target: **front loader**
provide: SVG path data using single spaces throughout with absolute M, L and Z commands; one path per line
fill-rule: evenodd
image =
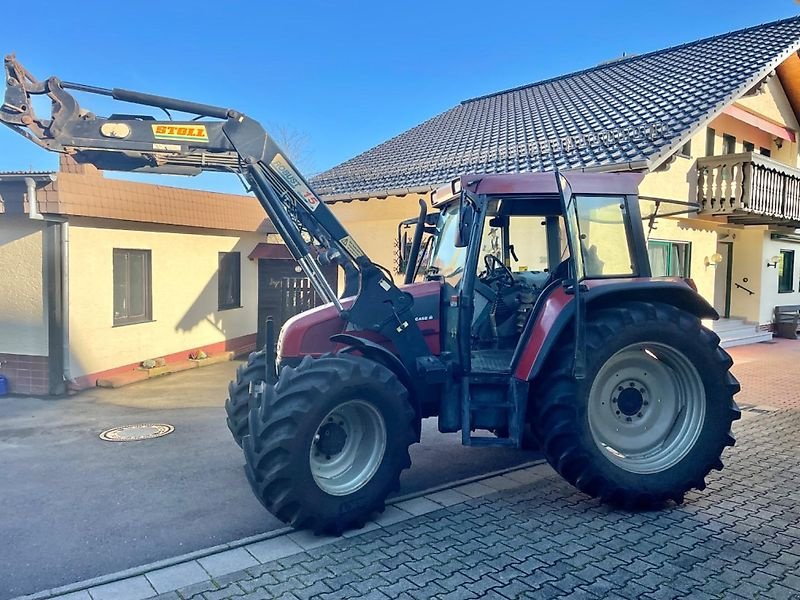
M 709 471 L 722 468 L 721 453 L 735 442 L 729 428 L 740 415 L 732 397 L 740 387 L 729 371 L 733 362 L 701 320 L 719 317 L 687 279 L 651 277 L 637 193 L 640 174 L 535 173 L 465 175 L 435 191 L 430 208 L 423 203 L 408 257 L 406 283 L 397 286 L 387 270 L 372 262 L 259 123 L 238 111 L 131 91 L 34 78 L 11 56 L 5 62 L 7 88 L 0 121 L 44 148 L 108 170 L 194 175 L 202 171 L 226 171 L 240 175 L 263 207 L 291 253 L 326 304 L 291 318 L 281 329 L 274 350 L 271 342 L 239 369 L 226 403 L 229 429 L 243 449 L 247 479 L 260 502 L 283 522 L 335 534 L 362 525 L 398 485 L 401 471 L 410 466 L 409 447 L 420 439 L 422 418 L 436 417 L 441 432 L 460 432 L 465 446 L 539 446 L 557 473 L 586 493 L 627 509 L 681 502 L 688 489 L 702 489 Z M 121 113 L 101 118 L 80 108 L 69 89 L 165 110 L 169 120 Z M 338 298 L 322 275 L 320 264 L 341 265 L 345 275 L 344 297 Z M 37 117 L 30 102 L 35 95 L 49 96 L 53 106 L 50 118 Z M 173 120 L 169 110 L 188 114 L 188 118 Z

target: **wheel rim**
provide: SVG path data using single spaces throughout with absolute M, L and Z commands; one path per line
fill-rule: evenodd
M 705 419 L 706 407 L 705 389 L 698 371 L 685 355 L 671 346 L 649 342 L 630 345 L 611 356 L 601 368 L 590 390 L 588 410 L 588 424 L 595 444 L 611 462 L 629 472 L 642 474 L 657 473 L 668 469 L 683 459 L 693 448 L 700 434 Z
M 350 494 L 360 489 L 370 481 L 377 471 L 385 454 L 387 437 L 385 422 L 380 412 L 370 403 L 360 400 L 352 400 L 341 404 L 327 414 L 318 426 L 311 444 L 309 459 L 312 476 L 320 489 L 328 494 L 339 496 Z

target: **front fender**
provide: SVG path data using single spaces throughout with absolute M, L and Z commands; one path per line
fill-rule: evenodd
M 643 278 L 639 279 L 626 279 L 588 280 L 582 283 L 587 287 L 582 296 L 588 310 L 615 306 L 625 302 L 655 302 L 672 305 L 701 319 L 718 319 L 719 315 L 711 305 L 681 278 Z M 538 375 L 556 344 L 562 339 L 562 335 L 574 321 L 574 296 L 566 291 L 561 284 L 552 288 L 547 296 L 541 299 L 542 305 L 536 307 L 536 313 L 530 330 L 526 327 L 523 337 L 525 346 L 515 354 L 512 364 L 512 372 L 516 378 L 529 382 Z

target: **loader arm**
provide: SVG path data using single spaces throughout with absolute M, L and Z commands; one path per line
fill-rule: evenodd
M 395 344 L 399 357 L 411 374 L 416 372 L 416 358 L 430 354 L 412 312 L 413 297 L 398 288 L 382 268 L 373 263 L 259 123 L 236 110 L 116 88 L 109 89 L 61 81 L 53 76 L 42 82 L 32 76 L 12 55 L 5 58 L 6 92 L 0 112 L 0 121 L 46 150 L 68 154 L 81 163 L 90 163 L 102 170 L 188 175 L 209 171 L 232 172 L 243 177 L 319 295 L 336 306 L 343 318 L 358 328 L 382 333 Z M 105 96 L 122 101 L 162 109 L 170 119 L 158 120 L 148 115 L 116 114 L 102 118 L 82 109 L 69 90 Z M 346 276 L 345 295 L 358 294 L 349 310 L 345 310 L 319 267 L 331 261 L 343 267 Z M 41 118 L 33 111 L 32 96 L 48 96 L 53 105 L 50 118 Z M 197 116 L 186 120 L 172 120 L 170 110 Z

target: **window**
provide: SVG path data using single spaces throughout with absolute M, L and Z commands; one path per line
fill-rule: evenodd
M 715 135 L 716 133 L 714 129 L 709 127 L 706 134 L 706 150 L 705 152 L 706 156 L 714 156 Z
M 794 255 L 794 251 L 786 250 L 780 250 L 780 258 L 778 266 L 778 289 L 779 293 L 793 292 Z
M 764 156 L 769 157 L 771 157 L 771 150 L 767 148 L 761 147 L 759 149 L 759 153 Z
M 152 321 L 151 266 L 151 254 L 150 250 L 113 249 L 113 323 L 116 326 Z
M 625 216 L 625 202 L 622 197 L 606 196 L 590 196 L 576 195 L 573 201 L 577 214 L 577 222 L 572 218 L 570 224 L 573 240 L 579 241 L 583 264 L 583 270 L 586 277 L 602 277 L 631 275 L 633 272 Z
M 680 242 L 652 240 L 648 242 L 648 253 L 653 277 L 667 276 L 684 277 L 690 277 L 690 264 L 691 244 L 688 242 Z
M 744 152 L 753 152 L 755 148 L 753 143 L 748 141 L 743 141 L 743 148 Z
M 220 252 L 218 266 L 218 310 L 232 309 L 241 307 L 241 289 L 240 256 L 240 252 Z
M 687 157 L 691 157 L 691 147 L 692 143 L 689 139 L 682 147 L 680 151 L 680 155 Z
M 736 144 L 736 139 L 734 136 L 727 134 L 723 134 L 723 138 L 722 151 L 723 154 L 735 154 Z

